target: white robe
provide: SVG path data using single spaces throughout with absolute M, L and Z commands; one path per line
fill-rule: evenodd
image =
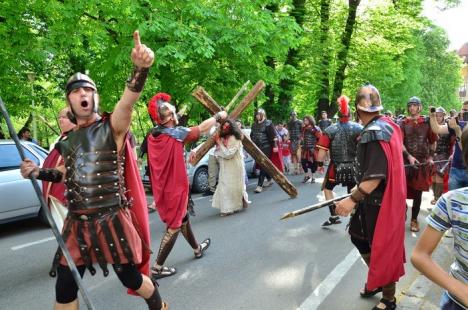
M 245 184 L 245 171 L 243 157 L 243 151 L 242 142 L 233 136 L 228 137 L 227 147 L 223 143 L 215 152 L 215 156 L 217 156 L 219 160 L 219 167 L 220 167 L 218 184 L 213 197 L 212 206 L 220 210 L 221 213 L 229 213 L 242 210 L 243 206 L 243 197 L 248 201 Z

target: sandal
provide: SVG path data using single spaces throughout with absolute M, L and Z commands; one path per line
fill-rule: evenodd
M 202 258 L 204 254 L 204 250 L 205 252 L 209 247 L 212 239 L 208 238 L 203 241 L 203 242 L 199 244 L 199 252 L 194 252 L 194 255 L 196 259 Z
M 410 231 L 413 232 L 419 232 L 420 228 L 419 229 L 419 224 L 417 220 L 412 219 L 410 225 Z
M 373 296 L 380 292 L 382 292 L 382 287 L 379 287 L 373 290 L 369 290 L 367 289 L 367 285 L 365 285 L 363 290 L 360 291 L 360 296 L 363 298 L 368 298 Z
M 177 273 L 177 270 L 173 267 L 162 266 L 161 269 L 158 269 L 154 267 L 151 268 L 151 278 L 157 280 L 155 279 L 160 279 L 162 278 L 171 276 Z
M 396 304 L 396 300 L 394 297 L 393 301 L 390 301 L 386 299 L 382 298 L 380 299 L 380 303 L 381 303 L 385 305 L 385 308 L 379 308 L 378 305 L 372 308 L 372 310 L 393 310 L 397 308 Z

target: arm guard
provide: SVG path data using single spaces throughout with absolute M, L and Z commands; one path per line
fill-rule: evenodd
M 62 182 L 63 174 L 63 173 L 56 169 L 51 169 L 41 168 L 38 175 L 37 179 L 45 181 L 54 183 L 58 183 Z
M 134 67 L 134 69 L 131 76 L 128 78 L 127 83 L 127 88 L 133 92 L 134 92 L 138 93 L 142 91 L 149 71 L 149 68 L 144 68 Z

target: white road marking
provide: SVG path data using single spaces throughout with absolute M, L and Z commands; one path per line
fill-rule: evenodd
M 338 284 L 345 275 L 360 256 L 359 252 L 355 248 L 351 251 L 350 251 L 343 261 L 336 266 L 332 271 L 315 289 L 299 307 L 298 310 L 313 310 L 318 309 L 321 304 L 333 290 Z
M 18 250 L 28 247 L 38 244 L 44 243 L 50 241 L 55 240 L 55 237 L 51 237 L 43 239 L 28 243 L 12 247 L 11 250 L 15 251 Z

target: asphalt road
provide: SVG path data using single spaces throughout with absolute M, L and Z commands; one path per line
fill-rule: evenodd
M 361 299 L 358 292 L 365 282 L 366 268 L 354 249 L 345 230 L 347 220 L 329 229 L 322 229 L 320 224 L 328 218 L 328 208 L 284 221 L 279 220 L 282 214 L 323 200 L 319 184 L 301 184 L 302 177 L 291 177 L 292 182 L 297 186 L 300 195 L 295 199 L 290 199 L 276 184 L 259 194 L 252 193 L 257 179 L 250 179 L 248 190 L 252 203 L 246 211 L 227 217 L 219 217 L 216 209 L 211 208 L 210 197 L 194 196 L 197 216 L 192 218 L 192 225 L 199 241 L 208 236 L 212 238 L 212 245 L 201 260 L 195 260 L 191 249 L 181 235 L 166 263 L 177 268 L 179 272 L 173 277 L 161 279 L 159 288 L 164 300 L 168 301 L 171 309 L 201 309 L 205 310 L 242 309 L 370 309 L 378 302 L 379 298 Z M 0 226 L 0 309 L 28 310 L 35 309 L 51 309 L 54 301 L 54 279 L 48 276 L 51 260 L 56 248 L 51 232 L 34 219 Z M 99 272 L 93 277 L 87 272 L 84 281 L 96 309 L 146 309 L 146 305 L 141 298 L 128 296 L 113 272 L 106 278 Z M 150 215 L 152 235 L 152 248 L 156 253 L 164 228 L 156 212 Z M 408 262 L 406 275 L 398 285 L 398 294 L 412 285 L 418 274 Z M 413 248 L 417 235 L 408 231 L 406 238 L 407 254 Z M 426 214 L 424 210 L 420 213 L 420 223 Z M 343 194 L 344 190 L 340 188 L 336 194 Z

